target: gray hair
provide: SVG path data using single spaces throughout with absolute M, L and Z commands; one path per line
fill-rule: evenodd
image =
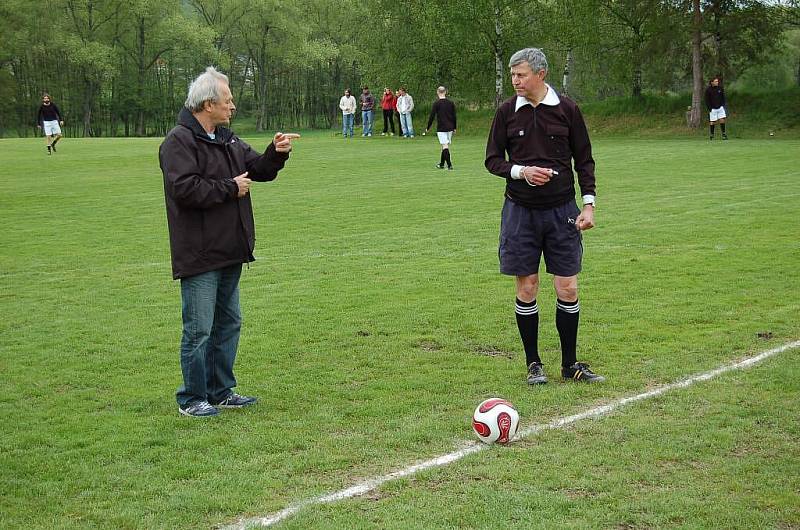
M 437 89 L 437 93 L 440 94 L 446 94 L 447 92 L 446 88 L 443 86 L 439 86 Z
M 191 83 L 184 106 L 192 112 L 197 112 L 203 109 L 204 103 L 208 101 L 218 102 L 221 96 L 220 83 L 229 84 L 228 77 L 216 70 L 212 65 L 206 68 L 205 72 L 201 74 Z
M 542 70 L 548 71 L 548 65 L 546 57 L 543 51 L 538 48 L 525 48 L 514 53 L 509 60 L 509 67 L 513 67 L 525 62 L 527 62 L 533 72 L 537 73 Z

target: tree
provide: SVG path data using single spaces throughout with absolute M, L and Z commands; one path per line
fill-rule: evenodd
M 146 88 L 153 67 L 165 60 L 166 54 L 180 48 L 203 50 L 208 42 L 213 39 L 213 34 L 182 15 L 179 0 L 128 0 L 118 12 L 116 45 L 122 50 L 126 60 L 132 67 L 134 92 L 129 101 L 133 107 L 136 136 L 145 136 L 149 100 Z
M 63 15 L 65 39 L 63 43 L 70 65 L 78 70 L 81 81 L 83 135 L 93 136 L 92 116 L 103 81 L 111 77 L 116 71 L 116 59 L 111 42 L 113 38 L 104 40 L 101 31 L 110 26 L 122 2 L 98 2 L 94 0 L 63 0 L 56 12 L 60 11 Z
M 702 35 L 702 23 L 701 0 L 692 0 L 692 72 L 693 76 L 692 95 L 689 124 L 691 128 L 699 128 L 701 119 L 701 100 L 703 93 L 702 59 L 701 55 Z
M 631 84 L 631 94 L 635 97 L 641 97 L 643 85 L 642 74 L 648 45 L 665 35 L 669 30 L 669 25 L 663 22 L 670 19 L 666 6 L 659 0 L 601 0 L 601 6 L 616 26 L 618 38 L 624 49 L 627 61 L 630 66 Z

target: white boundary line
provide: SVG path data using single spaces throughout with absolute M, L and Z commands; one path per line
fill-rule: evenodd
M 376 489 L 387 482 L 413 475 L 421 471 L 450 464 L 464 457 L 485 449 L 490 446 L 477 442 L 473 442 L 465 448 L 422 462 L 418 463 L 385 475 L 368 479 L 348 488 L 295 502 L 282 510 L 266 516 L 241 519 L 234 524 L 221 528 L 225 530 L 243 530 L 254 527 L 269 527 L 290 517 L 309 506 L 334 502 L 362 495 Z M 716 369 L 672 383 L 660 386 L 649 391 L 620 399 L 609 404 L 596 407 L 574 415 L 560 418 L 546 424 L 534 425 L 518 432 L 515 439 L 521 439 L 549 429 L 557 429 L 585 419 L 596 418 L 609 414 L 621 406 L 655 397 L 675 389 L 685 388 L 697 382 L 709 380 L 729 371 L 748 368 L 770 357 L 788 350 L 800 347 L 800 339 L 766 351 L 738 362 L 724 365 Z

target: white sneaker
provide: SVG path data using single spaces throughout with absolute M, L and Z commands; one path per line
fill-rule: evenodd
M 210 417 L 219 414 L 219 410 L 211 405 L 206 401 L 198 401 L 183 407 L 179 407 L 179 413 L 186 416 L 197 417 Z

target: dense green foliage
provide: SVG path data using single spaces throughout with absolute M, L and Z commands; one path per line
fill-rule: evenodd
M 513 281 L 497 271 L 497 238 L 503 182 L 482 169 L 484 137 L 456 137 L 453 144 L 454 173 L 435 170 L 439 147 L 434 138 L 335 139 L 328 131 L 305 134 L 277 181 L 253 186 L 258 260 L 244 271 L 241 287 L 245 323 L 236 367 L 241 391 L 260 396 L 260 405 L 201 422 L 178 415 L 173 393 L 179 384 L 180 286 L 171 280 L 162 183 L 157 161 L 158 139 L 65 139 L 49 158 L 40 139 L 0 139 L 0 221 L 7 229 L 0 232 L 0 416 L 4 420 L 0 453 L 0 528 L 210 528 L 244 515 L 271 513 L 297 501 L 454 450 L 473 439 L 468 418 L 477 402 L 496 394 L 515 402 L 526 426 L 581 411 L 800 338 L 798 260 L 797 140 L 597 139 L 599 226 L 585 234 L 585 267 L 581 277 L 580 356 L 610 380 L 592 388 L 553 381 L 544 388 L 528 388 L 513 313 Z M 307 510 L 285 525 L 291 528 L 654 528 L 795 528 L 800 522 L 797 401 L 800 397 L 797 349 L 754 368 L 620 410 L 615 416 L 481 453 L 446 468 L 390 484 L 365 498 Z M 553 293 L 545 279 L 540 297 L 542 354 L 551 377 L 559 360 Z M 248 139 L 256 147 L 266 143 L 264 135 Z
M 258 131 L 289 127 L 330 128 L 338 119 L 337 101 L 344 88 L 406 86 L 410 93 L 425 100 L 437 85 L 444 84 L 464 107 L 491 109 L 498 98 L 510 94 L 506 63 L 513 50 L 533 45 L 545 48 L 550 60 L 551 84 L 583 101 L 649 94 L 683 93 L 691 87 L 690 30 L 691 2 L 667 0 L 583 0 L 514 2 L 505 0 L 231 0 L 3 0 L 0 11 L 0 136 L 35 134 L 34 117 L 42 92 L 49 91 L 66 114 L 69 136 L 162 135 L 172 124 L 190 81 L 209 63 L 228 73 L 241 113 L 254 119 Z M 721 73 L 728 81 L 774 89 L 798 83 L 800 47 L 793 29 L 799 26 L 796 1 L 706 0 L 703 4 L 703 51 L 704 77 Z

